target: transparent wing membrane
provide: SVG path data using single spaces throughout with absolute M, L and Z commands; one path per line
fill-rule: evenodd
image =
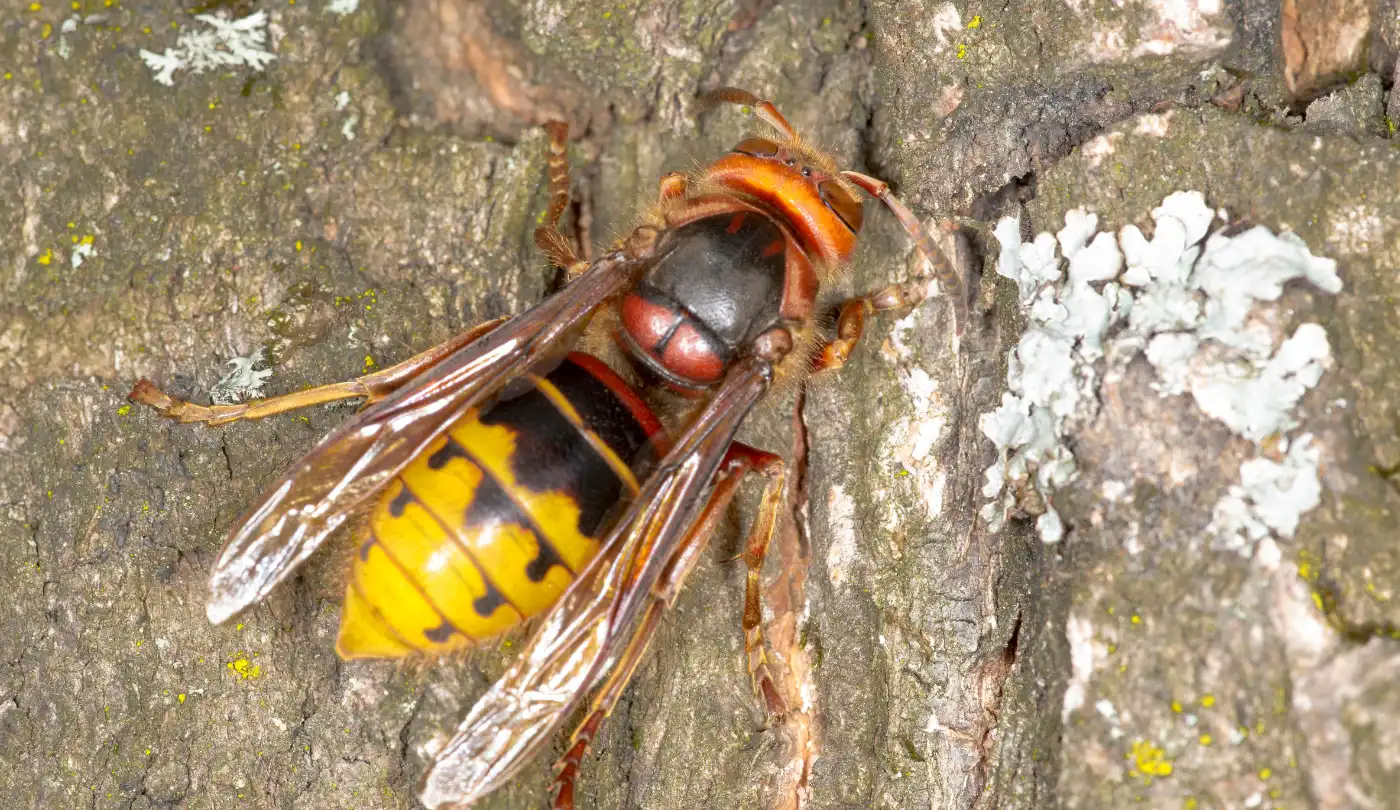
M 488 402 L 502 387 L 569 342 L 598 307 L 633 282 L 651 261 L 610 253 L 564 289 L 460 349 L 333 432 L 271 487 L 230 535 L 211 572 L 207 611 L 210 621 L 219 624 L 265 596 L 310 556 L 336 528 L 464 413 Z
M 710 403 L 662 461 L 604 543 L 600 553 L 546 616 L 530 642 L 503 676 L 473 707 L 424 779 L 420 799 L 428 808 L 465 807 L 494 790 L 518 771 L 554 734 L 589 692 L 604 677 L 631 637 L 637 618 L 677 548 L 696 523 L 705 492 L 744 418 L 769 387 L 773 370 L 768 362 L 750 357 L 737 364 Z

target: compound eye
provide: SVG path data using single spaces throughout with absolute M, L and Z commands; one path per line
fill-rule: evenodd
M 778 144 L 768 139 L 755 137 L 745 139 L 735 146 L 732 151 L 759 157 L 772 157 L 778 153 Z
M 841 184 L 834 180 L 827 180 L 820 183 L 818 188 L 824 200 L 833 211 L 853 233 L 859 233 L 863 223 L 863 206 Z

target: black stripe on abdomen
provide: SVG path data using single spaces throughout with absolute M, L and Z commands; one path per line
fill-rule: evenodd
M 515 434 L 516 448 L 511 460 L 512 471 L 518 483 L 534 492 L 558 491 L 567 494 L 579 507 L 578 531 L 585 536 L 595 537 L 603 518 L 620 500 L 622 483 L 611 467 L 593 448 L 579 430 L 564 417 L 547 397 L 532 388 L 526 393 L 498 404 L 480 417 L 482 424 L 506 426 Z M 577 410 L 587 403 L 570 398 L 570 402 Z M 553 383 L 558 369 L 547 378 Z
M 631 411 L 608 387 L 584 368 L 567 360 L 546 377 L 573 406 L 586 426 L 601 439 L 624 462 L 636 470 L 638 457 L 647 446 L 648 437 L 645 430 Z
M 489 572 L 461 536 L 448 525 L 412 491 L 404 479 L 398 478 L 402 489 L 388 505 L 391 516 L 400 517 L 409 503 L 417 503 L 441 528 L 445 541 L 456 544 L 479 575 L 483 583 L 484 593 L 472 601 L 473 611 L 483 618 L 490 618 L 500 606 L 508 605 L 518 612 L 520 608 L 511 604 L 492 580 Z M 449 438 L 447 444 L 429 458 L 429 467 L 439 469 L 449 461 L 454 452 L 470 460 L 457 444 Z M 413 585 L 442 617 L 444 624 L 451 624 L 444 613 L 413 578 L 408 576 Z M 388 543 L 384 543 L 371 527 L 371 539 L 378 543 L 392 559 L 393 555 Z M 370 543 L 366 543 L 361 550 L 362 557 L 367 557 Z M 395 565 L 403 566 L 394 559 Z
M 528 528 L 536 540 L 538 551 L 535 557 L 526 567 L 526 574 L 529 580 L 536 583 L 543 581 L 551 567 L 558 565 L 572 576 L 573 574 L 550 540 L 527 513 L 521 509 L 488 471 L 483 468 L 483 477 L 477 487 L 473 500 L 464 517 L 464 533 L 470 536 L 482 526 L 495 522 L 514 523 Z M 456 445 L 455 441 L 449 439 L 449 446 Z

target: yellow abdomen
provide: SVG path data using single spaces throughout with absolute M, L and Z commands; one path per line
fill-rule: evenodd
M 644 463 L 659 425 L 632 391 L 594 357 L 574 354 L 546 378 L 530 377 L 535 387 L 525 394 L 463 417 L 391 482 L 374 510 L 351 568 L 337 646 L 341 658 L 400 657 L 416 651 L 439 652 L 461 647 L 499 634 L 550 607 L 597 552 L 599 541 L 619 503 L 637 493 L 636 468 Z

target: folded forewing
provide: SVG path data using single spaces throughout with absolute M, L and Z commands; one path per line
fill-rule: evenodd
M 471 710 L 424 779 L 420 799 L 428 808 L 465 807 L 494 790 L 519 770 L 545 744 L 625 648 L 641 608 L 652 598 L 653 588 L 677 547 L 696 523 L 705 491 L 745 416 L 768 388 L 772 366 L 752 357 L 737 364 L 715 397 L 663 460 L 604 543 L 598 555 L 549 612 L 516 661 Z
M 300 565 L 368 497 L 379 490 L 460 416 L 490 400 L 502 387 L 573 337 L 593 311 L 632 282 L 647 262 L 610 253 L 564 289 L 460 349 L 330 434 L 271 487 L 230 535 L 212 569 L 207 615 L 217 625 L 259 600 Z

